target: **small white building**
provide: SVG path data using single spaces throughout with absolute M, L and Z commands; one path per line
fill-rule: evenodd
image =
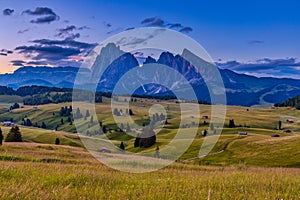
M 15 124 L 13 122 L 9 121 L 5 121 L 1 123 L 5 126 L 13 126 Z

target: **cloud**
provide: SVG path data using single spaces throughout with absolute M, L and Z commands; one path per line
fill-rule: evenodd
M 34 40 L 30 42 L 34 45 L 23 46 L 19 46 L 14 49 L 20 54 L 23 54 L 27 58 L 32 60 L 25 64 L 36 65 L 40 64 L 44 65 L 63 66 L 69 65 L 67 66 L 77 66 L 81 63 L 77 63 L 82 60 L 73 58 L 83 57 L 87 55 L 94 48 L 95 48 L 97 44 L 86 43 L 77 41 L 73 39 L 55 40 L 43 39 L 38 40 Z
M 50 15 L 49 16 L 38 18 L 34 20 L 29 21 L 32 23 L 42 24 L 46 23 L 50 23 L 54 21 L 59 20 L 59 17 L 58 16 Z
M 130 27 L 128 28 L 124 29 L 126 30 L 132 30 L 136 28 L 134 27 Z
M 148 26 L 153 26 L 164 27 L 165 25 L 164 19 L 163 21 L 161 18 L 157 17 L 149 17 L 151 18 L 146 18 L 140 23 L 145 25 Z
M 70 40 L 73 39 L 73 40 L 80 37 L 80 33 L 72 33 L 73 31 L 78 30 L 90 29 L 90 28 L 86 26 L 78 27 L 78 29 L 75 25 L 71 25 L 64 28 L 58 29 L 58 33 L 55 36 L 63 38 Z
M 175 23 L 167 22 L 161 18 L 156 16 L 157 17 L 152 17 L 146 18 L 143 20 L 141 22 L 142 25 L 147 26 L 163 27 L 177 30 L 180 29 L 179 32 L 186 33 L 188 33 L 192 31 L 193 29 L 190 27 L 185 27 L 180 23 Z
M 247 42 L 249 43 L 247 44 L 253 45 L 257 44 L 261 44 L 265 42 L 264 41 L 258 40 L 252 40 Z
M 178 31 L 184 33 L 188 33 L 194 30 L 190 27 L 185 27 L 181 29 Z
M 103 24 L 105 26 L 108 28 L 112 27 L 112 24 L 108 22 L 104 21 Z
M 20 67 L 24 66 L 24 65 L 26 62 L 22 60 L 11 60 L 13 61 L 9 61 L 11 62 L 13 66 L 17 66 Z
M 56 15 L 56 14 L 52 9 L 45 7 L 37 7 L 34 11 L 28 10 L 23 11 L 23 13 L 25 13 L 31 15 Z
M 90 27 L 86 26 L 80 26 L 82 27 L 78 27 L 77 30 L 79 30 L 90 29 Z
M 45 66 L 49 64 L 45 61 L 30 61 L 25 64 L 29 65 L 40 66 Z
M 76 48 L 69 47 L 51 46 L 44 46 L 36 45 L 34 46 L 20 46 L 15 49 L 16 50 L 20 52 L 18 53 L 31 54 L 37 54 L 32 57 L 32 58 L 36 60 L 43 59 L 52 60 L 56 61 L 57 60 L 63 59 L 69 56 L 74 55 L 78 55 L 80 52 L 80 50 Z
M 32 23 L 42 24 L 46 23 L 50 23 L 54 21 L 59 20 L 60 18 L 52 9 L 45 7 L 37 7 L 34 11 L 28 10 L 23 11 L 23 14 L 26 14 L 34 16 L 41 16 L 35 19 L 30 21 Z
M 169 27 L 169 28 L 174 29 L 175 27 L 175 29 L 184 27 L 179 23 L 172 23 L 174 24 L 170 23 L 166 25 L 170 26 Z
M 14 10 L 12 9 L 6 8 L 8 9 L 4 9 L 3 11 L 3 15 L 8 16 L 12 15 L 14 12 Z
M 300 72 L 299 74 L 300 63 L 294 58 L 277 59 L 263 58 L 264 59 L 259 59 L 252 62 L 244 63 L 236 61 L 230 61 L 222 63 L 217 63 L 218 66 L 223 69 L 229 69 L 238 73 L 252 74 L 253 75 L 260 77 L 267 77 L 265 76 L 276 77 L 296 78 L 300 79 Z
M 22 30 L 20 30 L 16 33 L 21 34 L 22 34 L 29 31 L 29 28 Z
M 0 55 L 3 56 L 8 56 L 8 54 L 12 54 L 13 52 L 13 51 L 5 49 L 1 49 L 0 51 Z
M 159 30 L 154 30 L 151 34 L 147 35 L 146 35 L 143 37 L 137 37 L 127 38 L 123 37 L 119 39 L 116 43 L 116 45 L 121 45 L 125 46 L 132 45 L 132 47 L 136 46 L 136 45 L 145 43 L 150 39 L 151 39 L 162 32 L 166 30 L 163 29 L 157 29 Z

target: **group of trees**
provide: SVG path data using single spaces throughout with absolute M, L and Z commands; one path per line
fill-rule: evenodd
M 137 136 L 134 143 L 134 147 L 143 147 L 145 148 L 150 147 L 156 143 L 156 136 L 154 130 L 149 127 L 145 127 L 143 130 L 142 134 Z
M 46 122 L 42 122 L 40 126 L 37 122 L 33 123 L 32 122 L 29 118 L 23 118 L 22 121 L 21 125 L 26 126 L 31 126 L 41 128 L 46 129 L 47 127 L 45 123 Z
M 117 116 L 121 116 L 124 115 L 123 111 L 121 108 L 120 110 L 116 108 L 114 108 L 113 113 L 113 115 Z M 127 107 L 125 111 L 126 115 L 128 115 L 133 116 L 134 114 L 132 110 L 133 109 L 129 109 Z
M 21 142 L 23 141 L 21 132 L 18 126 L 13 126 L 8 133 L 5 139 L 5 142 Z M 0 129 L 0 147 L 3 143 L 4 136 L 1 127 Z M 55 139 L 55 144 L 58 145 L 60 144 L 60 139 L 58 138 Z
M 14 103 L 10 108 L 10 110 L 16 109 L 21 107 L 20 106 L 18 103 Z
M 277 103 L 273 105 L 276 107 L 295 107 L 296 109 L 300 109 L 300 95 L 299 95 L 297 96 L 296 96 L 292 98 L 290 98 L 285 101 L 281 103 Z
M 8 89 L 2 89 L 4 94 L 7 93 L 10 95 L 17 95 L 25 97 L 23 100 L 24 105 L 41 105 L 51 103 L 57 103 L 72 102 L 74 96 L 77 101 L 85 101 L 87 100 L 92 101 L 92 100 L 97 103 L 102 103 L 102 97 L 111 97 L 111 93 L 105 92 L 94 92 L 82 90 L 78 90 L 73 95 L 73 90 L 68 88 L 44 87 L 46 86 L 24 86 L 26 87 L 22 87 L 15 91 L 11 91 Z M 0 95 L 1 93 L 1 87 L 0 89 Z
M 13 126 L 10 130 L 5 139 L 5 142 L 22 142 L 22 136 L 20 130 L 18 126 Z M 2 145 L 2 142 L 4 138 L 4 136 L 0 127 L 0 145 Z
M 66 116 L 70 116 L 72 112 L 72 106 L 67 107 L 66 105 L 65 107 L 61 107 L 60 112 L 60 116 L 65 117 Z

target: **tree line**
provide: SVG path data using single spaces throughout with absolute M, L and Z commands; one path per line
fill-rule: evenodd
M 299 110 L 300 108 L 300 95 L 299 95 L 297 96 L 296 96 L 292 98 L 290 98 L 285 101 L 281 103 L 277 103 L 273 105 L 276 107 L 294 107 Z

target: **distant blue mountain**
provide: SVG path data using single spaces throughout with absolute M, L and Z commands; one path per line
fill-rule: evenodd
M 272 78 L 259 78 L 252 76 L 242 74 L 238 74 L 232 71 L 225 69 L 219 69 L 222 78 L 226 89 L 227 101 L 228 105 L 242 105 L 246 106 L 259 105 L 266 105 L 281 102 L 300 93 L 300 80 Z M 72 88 L 79 69 L 74 67 L 23 67 L 10 74 L 0 74 L 0 85 L 9 86 L 16 89 L 22 86 L 30 85 L 53 86 L 63 88 Z M 98 80 L 97 91 L 112 91 L 120 78 L 127 72 L 139 66 L 138 60 L 130 53 L 126 53 L 122 51 L 114 44 L 110 44 L 102 49 L 91 69 L 83 69 L 88 73 L 94 72 L 95 75 L 97 70 L 99 70 L 99 65 L 103 66 L 110 65 L 101 77 L 92 77 Z M 191 54 L 187 49 L 180 55 L 174 55 L 168 52 L 163 52 L 157 60 L 151 57 L 145 58 L 144 66 L 150 67 L 156 64 L 164 65 L 174 69 L 185 77 L 185 78 L 194 89 L 199 100 L 210 101 L 208 90 L 204 80 L 216 81 L 211 68 L 207 67 L 206 62 L 200 59 L 200 62 L 203 62 L 202 76 L 192 64 L 184 59 L 186 54 Z M 155 84 L 149 84 L 136 90 L 136 94 L 161 95 L 167 95 L 171 92 L 164 86 Z M 162 70 L 158 70 L 154 73 L 153 80 L 159 78 L 159 74 L 163 74 L 163 82 L 168 83 L 173 80 L 167 73 Z M 134 82 L 138 77 L 143 79 L 143 74 L 137 74 L 131 78 Z M 118 58 L 114 60 L 115 55 Z

